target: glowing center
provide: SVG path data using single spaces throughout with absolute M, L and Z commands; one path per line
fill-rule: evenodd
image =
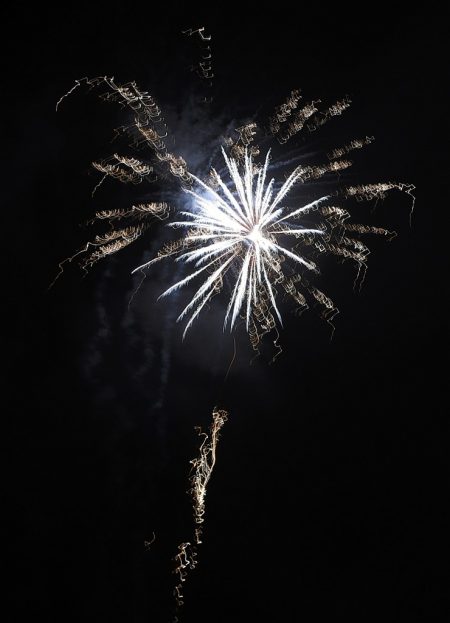
M 256 224 L 246 237 L 249 241 L 255 244 L 255 245 L 260 244 L 263 242 L 263 236 L 258 226 Z

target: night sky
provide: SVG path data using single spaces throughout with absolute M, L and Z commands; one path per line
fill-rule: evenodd
M 114 3 L 14 10 L 2 25 L 13 41 L 6 54 L 2 101 L 11 107 L 4 116 L 3 244 L 8 247 L 3 266 L 7 368 L 3 445 L 7 527 L 2 536 L 10 555 L 7 571 L 12 609 L 7 621 L 167 623 L 173 617 L 174 557 L 179 543 L 192 539 L 193 524 L 188 489 L 189 462 L 197 453 L 196 425 L 207 427 L 215 405 L 230 411 L 218 449 L 218 462 L 208 490 L 204 542 L 199 550 L 199 564 L 186 583 L 182 622 L 315 621 L 341 619 L 360 621 L 443 620 L 448 613 L 448 435 L 446 358 L 448 217 L 446 115 L 443 17 L 416 12 L 399 14 L 375 4 L 357 10 L 296 7 L 291 12 L 277 4 L 248 18 L 220 4 L 198 15 L 176 4 Z M 324 126 L 311 149 L 340 145 L 358 136 L 375 135 L 375 144 L 351 156 L 356 166 L 348 179 L 366 182 L 397 180 L 416 185 L 416 208 L 409 226 L 409 196 L 395 191 L 376 211 L 376 222 L 399 233 L 393 241 L 372 240 L 367 278 L 361 292 L 353 291 L 354 268 L 325 260 L 320 284 L 340 308 L 334 335 L 314 309 L 297 318 L 286 304 L 281 356 L 270 366 L 270 347 L 255 361 L 242 326 L 232 335 L 222 333 L 223 300 L 201 315 L 185 342 L 176 319 L 182 302 L 155 299 L 173 280 L 173 264 L 160 265 L 129 304 L 137 282 L 130 270 L 154 253 L 164 233 L 157 223 L 138 243 L 94 267 L 87 276 L 71 265 L 49 291 L 60 261 L 78 249 L 93 234 L 85 224 L 97 210 L 129 205 L 144 191 L 108 181 L 93 199 L 90 194 L 98 178 L 89 163 L 113 153 L 112 130 L 124 121 L 120 107 L 100 101 L 96 92 L 80 89 L 55 113 L 55 103 L 77 78 L 113 75 L 120 84 L 135 79 L 179 125 L 182 145 L 201 143 L 202 122 L 212 132 L 269 111 L 298 86 L 307 97 L 332 102 L 348 94 L 354 102 L 349 112 Z M 186 117 L 186 103 L 199 87 L 188 65 L 196 51 L 180 30 L 204 25 L 212 35 L 215 87 L 212 114 Z M 233 335 L 237 344 L 235 361 L 224 379 L 234 351 Z M 143 544 L 155 533 L 156 539 L 147 552 Z M 371 219 L 369 205 L 355 207 Z

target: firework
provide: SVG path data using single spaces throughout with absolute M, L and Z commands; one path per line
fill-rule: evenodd
M 264 120 L 242 120 L 233 130 L 211 138 L 211 143 L 190 162 L 186 153 L 173 153 L 177 133 L 172 134 L 155 99 L 134 82 L 121 85 L 112 78 L 81 79 L 57 102 L 57 108 L 67 96 L 83 85 L 101 90 L 103 100 L 119 102 L 128 112 L 127 123 L 116 130 L 116 137 L 126 136 L 128 154 L 116 152 L 109 158 L 91 163 L 101 177 L 93 190 L 93 195 L 107 179 L 145 189 L 145 196 L 128 208 L 98 210 L 90 223 L 109 226 L 59 266 L 78 258 L 84 269 L 128 246 L 146 233 L 153 222 L 166 220 L 170 229 L 181 231 L 182 235 L 165 243 L 155 257 L 135 268 L 131 273 L 145 272 L 161 260 L 177 261 L 185 269 L 184 276 L 160 294 L 163 299 L 186 287 L 194 287 L 194 293 L 177 318 L 186 321 L 183 338 L 210 301 L 222 291 L 225 300 L 224 327 L 233 330 L 242 319 L 253 348 L 257 353 L 263 336 L 272 334 L 278 355 L 281 349 L 278 340 L 287 298 L 291 300 L 297 313 L 315 305 L 330 325 L 338 310 L 331 298 L 317 286 L 321 259 L 328 255 L 355 262 L 357 270 L 355 284 L 362 285 L 370 251 L 362 237 L 375 234 L 391 240 L 396 233 L 383 227 L 351 221 L 351 202 L 377 202 L 395 190 L 404 191 L 414 198 L 412 185 L 390 181 L 384 182 L 346 184 L 341 177 L 353 164 L 348 156 L 371 144 L 374 137 L 357 138 L 327 152 L 323 161 L 303 162 L 295 143 L 303 134 L 310 135 L 346 111 L 351 103 L 348 96 L 324 107 L 319 100 L 305 100 L 298 88 Z M 197 566 L 198 547 L 202 541 L 206 491 L 216 462 L 216 452 L 220 431 L 227 419 L 227 412 L 214 410 L 209 433 L 199 432 L 202 438 L 198 457 L 192 461 L 189 492 L 192 499 L 195 528 L 191 540 L 181 542 L 174 558 L 176 581 L 174 592 L 178 613 L 184 602 L 183 589 L 188 573 Z M 196 36 L 201 45 L 200 59 L 190 68 L 202 82 L 204 105 L 211 103 L 213 70 L 210 37 L 203 28 L 185 30 L 187 37 Z M 151 547 L 155 534 L 145 547 Z
M 320 100 L 304 101 L 300 90 L 293 90 L 285 102 L 277 107 L 266 124 L 253 121 L 237 127 L 233 134 L 223 135 L 220 159 L 215 158 L 216 148 L 205 154 L 205 170 L 192 173 L 186 159 L 168 150 L 166 141 L 170 131 L 154 98 L 134 83 L 120 85 L 111 77 L 78 80 L 68 94 L 83 83 L 90 87 L 107 86 L 101 97 L 128 107 L 132 114 L 131 122 L 115 131 L 131 139 L 132 155 L 114 154 L 110 159 L 92 164 L 102 175 L 94 191 L 108 178 L 138 186 L 143 182 L 164 184 L 178 209 L 164 202 L 140 203 L 124 210 L 111 209 L 95 213 L 94 222 L 107 222 L 110 228 L 62 263 L 81 257 L 81 265 L 86 268 L 137 240 L 155 219 L 168 219 L 168 225 L 183 232 L 182 238 L 166 243 L 153 259 L 135 268 L 132 272 L 143 271 L 164 258 L 171 258 L 184 265 L 188 273 L 160 295 L 165 297 L 188 285 L 199 283 L 191 299 L 178 316 L 178 321 L 186 320 L 183 337 L 210 300 L 221 291 L 229 292 L 223 325 L 233 330 L 240 318 L 244 320 L 253 350 L 258 351 L 262 336 L 274 332 L 277 347 L 285 297 L 291 297 L 298 312 L 315 305 L 321 308 L 323 317 L 331 323 L 338 310 L 332 299 L 319 289 L 314 278 L 320 273 L 320 258 L 328 254 L 356 263 L 357 268 L 356 283 L 362 284 L 370 250 L 360 237 L 371 234 L 392 238 L 396 233 L 385 228 L 351 221 L 351 213 L 347 203 L 354 201 L 378 201 L 395 189 L 412 194 L 414 186 L 390 181 L 350 185 L 340 184 L 341 174 L 352 165 L 347 155 L 372 143 L 373 137 L 356 139 L 327 153 L 326 161 L 321 164 L 298 164 L 299 157 L 292 157 L 292 150 L 285 164 L 271 158 L 270 141 L 282 146 L 294 141 L 300 132 L 313 133 L 349 108 L 350 100 L 346 97 L 320 110 Z M 331 190 L 325 194 L 316 192 L 322 177 Z M 187 35 L 198 34 L 202 42 L 209 41 L 201 30 L 186 31 Z M 145 148 L 149 151 L 145 159 L 140 153 Z M 118 228 L 117 221 L 127 221 Z

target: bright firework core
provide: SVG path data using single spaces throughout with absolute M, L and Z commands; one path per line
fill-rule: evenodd
M 252 243 L 256 245 L 263 243 L 264 237 L 259 228 L 259 225 L 255 225 L 248 235 L 247 234 L 247 239 Z
M 195 265 L 195 270 L 164 292 L 161 296 L 167 296 L 203 273 L 207 277 L 180 315 L 178 321 L 190 314 L 185 333 L 210 298 L 221 289 L 225 274 L 233 272 L 235 279 L 223 326 L 229 325 L 232 330 L 238 316 L 243 309 L 248 328 L 254 309 L 260 306 L 261 297 L 267 300 L 281 323 L 281 315 L 275 300 L 276 293 L 274 283 L 280 275 L 280 263 L 285 257 L 311 270 L 316 269 L 315 264 L 281 245 L 278 240 L 279 236 L 320 236 L 324 233 L 322 229 L 303 228 L 297 221 L 312 208 L 329 197 L 322 197 L 312 203 L 299 207 L 289 209 L 281 204 L 301 175 L 301 167 L 295 169 L 278 191 L 274 193 L 274 179 L 266 183 L 270 155 L 268 152 L 263 166 L 256 166 L 249 155 L 245 154 L 243 173 L 239 172 L 238 163 L 222 151 L 231 182 L 228 186 L 214 169 L 213 174 L 216 190 L 193 175 L 195 182 L 205 191 L 202 195 L 190 189 L 185 191 L 194 197 L 193 209 L 180 213 L 186 220 L 172 222 L 169 226 L 186 229 L 185 244 L 190 250 L 179 255 L 176 260 Z M 134 269 L 139 270 L 152 262 Z

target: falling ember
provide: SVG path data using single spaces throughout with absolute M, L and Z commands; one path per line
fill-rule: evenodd
M 194 542 L 183 542 L 178 547 L 178 551 L 174 559 L 176 564 L 174 572 L 177 576 L 178 580 L 174 590 L 177 608 L 179 609 L 184 605 L 183 586 L 189 571 L 195 568 L 197 564 L 197 546 L 202 543 L 202 525 L 204 521 L 206 492 L 216 461 L 216 453 L 221 429 L 228 418 L 228 413 L 223 410 L 213 409 L 212 422 L 209 429 L 209 433 L 203 432 L 201 428 L 197 428 L 198 435 L 203 438 L 199 450 L 198 458 L 191 460 L 192 469 L 190 479 L 190 486 L 189 493 L 192 499 L 195 526 L 194 537 Z

